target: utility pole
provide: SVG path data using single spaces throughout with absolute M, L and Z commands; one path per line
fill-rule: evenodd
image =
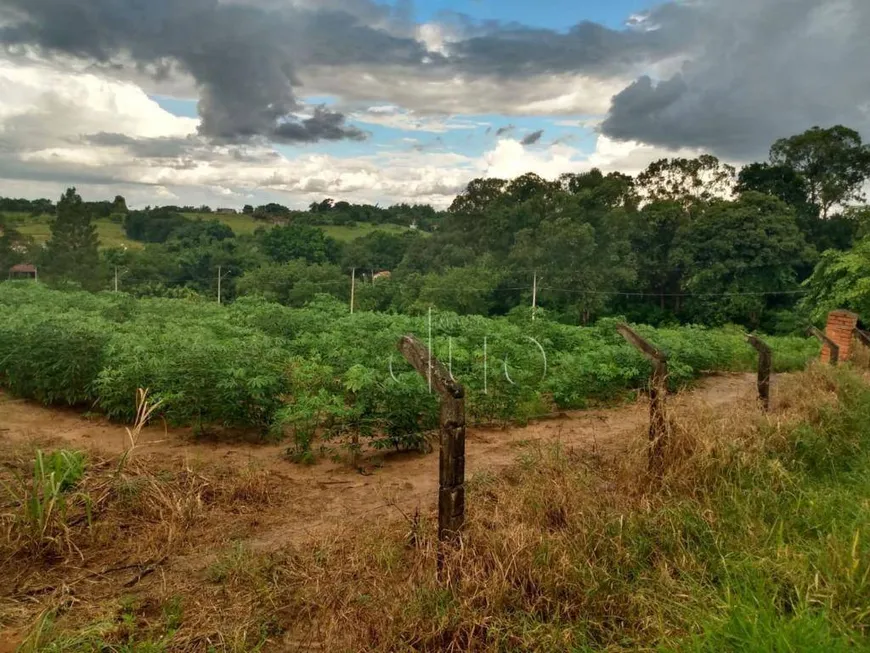
M 350 309 L 350 313 L 353 314 L 354 312 L 355 290 L 355 267 L 352 270 L 352 284 L 351 288 Z
M 536 270 L 534 274 L 533 285 L 532 312 L 532 321 L 535 321 L 536 317 L 537 301 L 537 275 Z
M 117 293 L 118 291 L 118 266 L 114 266 L 114 292 Z
M 429 393 L 432 394 L 432 353 L 433 349 L 432 336 L 432 308 L 430 305 L 428 312 L 428 373 L 427 377 L 428 379 Z

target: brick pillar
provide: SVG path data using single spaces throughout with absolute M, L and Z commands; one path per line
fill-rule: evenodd
M 858 317 L 856 314 L 845 310 L 834 311 L 829 314 L 826 329 L 826 335 L 840 347 L 839 357 L 840 363 L 849 360 L 850 352 L 855 329 L 857 327 Z M 830 361 L 830 350 L 828 346 L 824 344 L 821 356 L 821 361 L 826 364 Z

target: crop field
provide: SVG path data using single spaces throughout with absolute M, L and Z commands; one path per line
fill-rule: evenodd
M 60 293 L 35 284 L 21 283 L 0 286 L 0 383 L 14 394 L 49 404 L 90 406 L 115 420 L 132 421 L 136 414 L 134 400 L 138 388 L 147 388 L 161 403 L 160 415 L 176 426 L 256 428 L 264 437 L 290 436 L 300 457 L 307 457 L 317 430 L 326 438 L 355 435 L 380 448 L 414 448 L 437 421 L 437 402 L 425 382 L 395 351 L 399 338 L 409 332 L 432 342 L 434 352 L 467 388 L 469 418 L 478 423 L 505 423 L 622 399 L 643 386 L 650 370 L 648 361 L 624 342 L 615 329 L 616 320 L 603 320 L 593 327 L 579 328 L 546 321 L 516 321 L 433 312 L 432 318 L 369 313 L 349 314 L 346 305 L 327 297 L 299 310 L 247 297 L 227 307 L 198 301 L 135 298 L 122 294 Z M 753 370 L 756 356 L 739 330 L 686 327 L 660 330 L 640 327 L 640 331 L 670 354 L 670 384 L 675 390 L 708 372 L 732 372 Z M 814 339 L 770 338 L 776 372 L 802 369 L 820 350 Z

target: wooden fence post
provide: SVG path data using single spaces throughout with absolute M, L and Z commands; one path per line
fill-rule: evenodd
M 772 362 L 772 352 L 771 347 L 754 335 L 747 335 L 747 341 L 758 351 L 758 379 L 757 383 L 759 399 L 765 412 L 770 411 L 770 385 Z
M 649 471 L 656 475 L 661 475 L 664 470 L 664 450 L 669 436 L 668 427 L 665 411 L 665 399 L 667 392 L 667 384 L 668 370 L 667 355 L 644 339 L 628 326 L 620 323 L 616 328 L 623 337 L 653 363 L 653 370 L 650 382 L 650 415 L 648 465 Z
M 441 396 L 440 409 L 440 436 L 439 513 L 438 537 L 440 541 L 456 541 L 463 527 L 465 518 L 465 442 L 466 432 L 465 409 L 465 392 L 463 386 L 455 381 L 442 363 L 430 356 L 430 352 L 423 343 L 413 336 L 407 335 L 398 342 L 398 350 L 424 379 L 431 379 L 433 389 Z M 442 560 L 439 555 L 439 569 Z
M 859 341 L 866 347 L 870 348 L 870 336 L 867 332 L 857 328 L 855 330 L 855 334 Z
M 810 326 L 806 334 L 814 336 L 821 342 L 829 347 L 830 351 L 830 364 L 833 366 L 838 366 L 840 347 L 823 332 L 814 326 Z

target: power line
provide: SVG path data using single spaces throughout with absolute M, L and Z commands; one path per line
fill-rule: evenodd
M 538 285 L 536 289 L 538 294 L 545 292 L 558 292 L 577 295 L 636 297 L 641 298 L 681 297 L 679 298 L 696 297 L 783 296 L 794 296 L 810 294 L 807 290 L 760 291 L 710 293 L 708 292 L 693 293 L 689 292 L 670 293 L 632 291 L 573 289 Z M 440 285 L 423 282 L 419 284 L 389 280 L 385 280 L 378 283 L 401 289 L 413 288 L 443 290 L 453 290 L 456 286 L 446 284 Z M 481 292 L 511 292 L 528 290 L 535 292 L 534 281 L 531 286 L 510 286 L 478 287 L 462 285 L 460 289 Z M 350 281 L 309 282 L 301 279 L 297 284 L 315 287 L 347 287 Z

